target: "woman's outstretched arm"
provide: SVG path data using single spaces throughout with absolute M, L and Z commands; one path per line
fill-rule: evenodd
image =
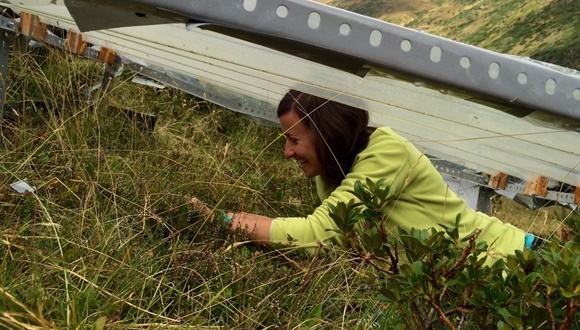
M 249 235 L 251 239 L 257 242 L 266 244 L 270 242 L 270 229 L 273 219 L 268 217 L 244 212 L 238 213 L 227 213 L 227 216 L 231 217 L 230 225 L 230 229 L 234 232 L 240 229 Z

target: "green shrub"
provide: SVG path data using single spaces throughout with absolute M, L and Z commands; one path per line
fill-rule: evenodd
M 540 328 L 563 329 L 577 328 L 579 324 L 577 311 L 580 300 L 580 246 L 579 242 L 552 243 L 542 247 L 537 251 L 528 250 L 520 251 L 489 266 L 485 264 L 488 243 L 476 241 L 478 230 L 463 238 L 458 235 L 462 217 L 457 216 L 455 226 L 438 230 L 434 228 L 423 230 L 399 228 L 398 235 L 390 235 L 384 230 L 387 219 L 380 210 L 395 197 L 389 194 L 389 186 L 383 187 L 383 180 L 376 183 L 367 180 L 365 187 L 360 181 L 355 184 L 354 193 L 361 202 L 339 203 L 331 208 L 331 214 L 352 251 L 376 270 L 378 299 L 396 306 L 401 314 L 411 314 L 404 325 L 407 329 L 460 328 L 536 329 Z

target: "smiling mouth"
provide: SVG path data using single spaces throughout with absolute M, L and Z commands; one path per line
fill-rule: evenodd
M 305 166 L 307 163 L 307 161 L 303 159 L 299 160 L 297 159 L 296 161 L 300 166 L 303 171 L 304 171 L 305 167 Z

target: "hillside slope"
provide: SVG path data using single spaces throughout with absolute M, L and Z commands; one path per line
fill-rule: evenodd
M 570 0 L 409 0 L 320 0 L 320 2 L 401 25 L 469 44 L 499 52 L 528 57 L 580 70 L 580 1 Z

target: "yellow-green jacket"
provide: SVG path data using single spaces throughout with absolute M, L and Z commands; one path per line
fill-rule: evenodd
M 489 255 L 493 260 L 504 257 L 524 248 L 525 231 L 480 212 L 476 212 L 469 208 L 464 201 L 451 190 L 427 157 L 408 141 L 395 133 L 388 127 L 377 128 L 371 136 L 367 147 L 357 155 L 351 170 L 336 189 L 327 186 L 320 177 L 316 178 L 317 191 L 322 203 L 312 214 L 306 217 L 278 218 L 274 219 L 270 231 L 270 239 L 272 243 L 287 244 L 289 235 L 294 241 L 293 245 L 311 245 L 318 242 L 341 244 L 341 235 L 326 229 L 339 229 L 329 215 L 329 205 L 335 205 L 340 201 L 347 203 L 355 197 L 351 192 L 357 179 L 364 183 L 368 177 L 375 182 L 382 178 L 386 179 L 385 184 L 391 185 L 390 192 L 399 196 L 385 208 L 385 214 L 388 218 L 387 225 L 389 230 L 396 234 L 396 227 L 424 229 L 444 224 L 450 227 L 454 226 L 457 214 L 461 213 L 460 236 L 465 237 L 476 229 L 482 229 L 478 240 L 487 242 L 492 248 Z

